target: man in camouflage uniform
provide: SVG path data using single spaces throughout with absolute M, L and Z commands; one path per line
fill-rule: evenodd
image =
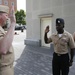
M 9 7 L 8 6 L 0 5 L 0 75 L 14 75 L 13 63 L 14 61 L 14 53 L 12 45 L 13 38 L 14 34 L 14 30 L 16 23 L 14 12 L 14 8 L 12 5 L 10 16 L 10 22 L 11 20 L 10 26 L 7 32 L 5 33 L 4 29 L 2 28 L 6 23 L 6 22 L 8 19 Z
M 47 43 L 53 42 L 54 48 L 53 58 L 52 63 L 52 67 L 53 75 L 61 75 L 59 74 L 64 75 L 68 75 L 69 71 L 69 67 L 72 66 L 73 63 L 74 49 L 75 48 L 73 36 L 68 32 L 64 30 L 64 19 L 60 18 L 57 18 L 56 21 L 56 27 L 57 33 L 55 33 L 48 38 L 47 35 L 47 34 L 49 31 L 49 26 L 46 27 L 45 32 L 44 39 L 46 44 Z M 69 50 L 70 48 L 70 52 L 69 54 Z

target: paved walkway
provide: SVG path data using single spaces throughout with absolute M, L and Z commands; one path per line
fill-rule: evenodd
M 54 52 L 49 50 L 51 49 L 38 47 L 25 46 L 24 50 L 21 55 L 19 59 L 14 62 L 16 62 L 15 69 L 15 75 L 52 75 L 52 53 Z M 70 74 L 68 75 L 75 75 L 75 61 L 73 65 L 70 69 Z

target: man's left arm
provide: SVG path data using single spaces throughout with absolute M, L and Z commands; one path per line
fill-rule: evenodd
M 72 66 L 73 62 L 73 60 L 75 48 L 72 48 L 70 51 L 70 59 L 69 63 L 70 61 L 69 66 Z
M 73 62 L 74 52 L 75 54 L 74 50 L 75 52 L 75 45 L 74 40 L 72 35 L 70 35 L 69 43 L 70 49 L 70 59 L 69 63 L 70 61 L 69 66 L 72 66 Z

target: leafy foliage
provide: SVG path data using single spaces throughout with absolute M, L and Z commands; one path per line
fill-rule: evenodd
M 19 25 L 23 24 L 21 25 L 26 25 L 25 16 L 26 18 L 26 12 L 25 14 L 24 10 L 21 9 L 20 11 L 16 11 L 15 15 L 16 17 L 16 21 Z

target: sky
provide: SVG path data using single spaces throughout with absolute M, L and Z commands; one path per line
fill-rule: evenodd
M 24 9 L 22 10 L 26 11 L 26 0 L 17 0 L 17 10 Z

